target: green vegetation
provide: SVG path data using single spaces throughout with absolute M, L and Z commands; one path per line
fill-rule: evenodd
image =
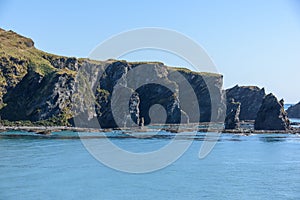
M 19 35 L 12 31 L 5 31 L 0 28 L 0 39 L 1 43 L 0 48 L 0 58 L 1 56 L 0 65 L 2 61 L 2 64 L 10 64 L 13 66 L 15 66 L 18 71 L 22 71 L 19 76 L 23 77 L 27 71 L 27 67 L 31 67 L 34 71 L 44 76 L 52 72 L 56 71 L 61 73 L 60 70 L 53 66 L 47 58 L 54 59 L 58 59 L 63 56 L 58 56 L 44 52 L 39 50 L 34 47 L 34 42 L 29 38 L 24 37 Z M 74 74 L 74 71 L 70 70 L 65 70 L 64 68 L 64 73 Z
M 0 120 L 0 125 L 5 126 L 34 126 L 34 124 L 30 121 L 28 120 L 24 121 L 26 120 L 22 121 L 12 121 L 4 120 Z
M 29 71 L 33 71 L 39 74 L 43 77 L 49 77 L 47 82 L 52 83 L 52 80 L 55 74 L 60 75 L 66 74 L 72 77 L 76 77 L 76 72 L 66 67 L 59 68 L 58 66 L 53 65 L 52 60 L 56 60 L 69 59 L 66 57 L 53 55 L 39 50 L 34 47 L 34 42 L 29 38 L 24 37 L 12 31 L 7 31 L 0 29 L 0 102 L 0 109 L 2 109 L 5 105 L 2 100 L 3 96 L 7 93 L 7 88 L 15 87 L 24 77 Z M 72 116 L 69 108 L 65 108 L 59 115 L 47 120 L 35 122 L 25 121 L 13 121 L 1 120 L 1 125 L 12 126 L 16 126 L 49 125 L 70 125 L 69 120 Z M 49 86 L 45 86 L 43 90 L 40 91 L 40 94 L 34 94 L 33 100 L 42 98 L 47 92 Z
M 124 60 L 120 60 L 110 59 L 106 61 L 99 61 L 82 58 L 79 59 L 70 57 L 60 56 L 44 52 L 39 50 L 34 47 L 34 42 L 29 38 L 24 37 L 12 31 L 6 31 L 0 28 L 0 117 L 13 120 L 29 119 L 33 121 L 16 121 L 0 120 L 0 124 L 7 126 L 71 126 L 70 121 L 77 113 L 70 107 L 78 105 L 72 105 L 68 97 L 72 98 L 72 102 L 77 102 L 84 105 L 88 111 L 93 111 L 96 105 L 99 109 L 100 114 L 106 107 L 110 100 L 110 92 L 97 86 L 96 97 L 90 87 L 90 83 L 96 73 L 97 74 L 107 66 L 116 62 L 120 62 L 133 68 L 138 65 L 150 65 L 165 66 L 160 62 L 128 62 Z M 179 68 L 167 67 L 168 71 L 177 71 L 188 76 L 192 74 L 210 77 L 221 77 L 222 75 L 214 73 L 200 72 L 194 72 L 185 68 Z M 166 79 L 165 82 L 172 88 L 178 89 L 173 81 Z M 77 81 L 77 90 L 73 92 L 75 76 Z M 79 66 L 82 70 L 81 73 L 77 73 Z M 45 120 L 35 121 L 43 118 L 49 118 Z M 177 98 L 175 93 L 171 98 Z M 5 102 L 3 100 L 5 95 Z
M 46 120 L 42 120 L 34 122 L 27 120 L 18 121 L 0 120 L 0 126 L 7 126 L 11 127 L 18 126 L 29 126 L 27 127 L 34 126 L 71 126 L 71 125 L 68 120 L 62 119 L 59 117 L 53 117 L 51 118 Z
M 105 90 L 106 89 L 102 89 L 98 87 L 97 88 L 97 93 L 101 96 L 108 97 L 110 95 L 109 91 Z
M 129 62 L 131 64 L 135 65 L 139 65 L 154 64 L 163 65 L 163 63 L 162 62 L 148 61 L 142 61 L 138 62 Z M 126 60 L 120 60 L 123 62 L 128 62 Z

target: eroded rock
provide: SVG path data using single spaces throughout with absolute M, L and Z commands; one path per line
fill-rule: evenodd
M 283 106 L 284 104 L 283 100 L 279 101 L 277 99 L 273 94 L 268 94 L 264 99 L 257 115 L 254 126 L 256 130 L 287 130 L 291 129 L 290 122 L 286 113 Z
M 260 89 L 259 87 L 253 86 L 240 86 L 236 85 L 235 87 L 226 90 L 226 95 L 227 101 L 230 101 L 230 99 L 234 99 L 236 102 L 240 102 L 241 103 L 240 114 L 240 120 L 255 120 L 263 100 L 266 94 L 264 88 Z
M 132 126 L 153 123 L 161 123 L 165 115 L 165 123 L 173 124 L 195 122 L 223 121 L 222 117 L 225 110 L 224 96 L 222 90 L 223 76 L 219 74 L 194 72 L 183 68 L 171 68 L 159 62 L 129 62 L 122 60 L 95 61 L 87 59 L 70 58 L 51 54 L 36 49 L 32 40 L 19 35 L 13 32 L 0 29 L 0 51 L 4 52 L 0 55 L 0 115 L 5 120 L 15 121 L 19 120 L 42 121 L 48 120 L 53 125 L 68 125 L 69 120 L 84 127 L 95 127 L 99 126 L 107 128 L 119 126 Z M 155 116 L 152 120 L 148 112 L 157 103 L 164 109 L 152 109 Z M 191 90 L 185 90 L 184 81 L 190 86 Z M 173 74 L 180 74 L 181 80 Z M 72 120 L 79 115 L 79 120 Z M 123 98 L 126 101 L 117 101 Z M 195 98 L 190 98 L 193 93 Z M 86 82 L 88 87 L 83 86 Z M 91 122 L 84 122 L 85 119 Z M 138 73 L 134 73 L 137 69 Z M 128 78 L 133 73 L 134 75 Z
M 241 104 L 239 102 L 235 102 L 233 98 L 231 101 L 227 103 L 227 109 L 225 123 L 225 129 L 238 129 L 240 126 L 240 119 L 239 121 L 240 110 Z

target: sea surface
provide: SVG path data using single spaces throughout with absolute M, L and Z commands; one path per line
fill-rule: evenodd
M 198 155 L 205 133 L 198 133 L 190 148 L 175 162 L 163 169 L 154 172 L 143 174 L 131 174 L 118 171 L 110 168 L 93 158 L 73 132 L 65 132 L 55 133 L 51 136 L 38 136 L 32 133 L 24 132 L 5 132 L 0 134 L 0 200 L 19 199 L 82 199 L 108 199 L 117 200 L 126 199 L 135 200 L 147 199 L 151 200 L 176 199 L 186 200 L 191 199 L 238 199 L 300 199 L 300 135 L 276 134 L 265 134 L 245 136 L 243 135 L 223 134 L 210 154 L 203 159 L 199 159 Z M 170 142 L 171 137 L 137 138 L 116 137 L 110 139 L 117 145 L 132 152 L 151 151 L 158 149 Z M 108 133 L 112 135 L 119 133 Z

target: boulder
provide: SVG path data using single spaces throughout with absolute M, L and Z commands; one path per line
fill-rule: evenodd
M 227 103 L 227 109 L 225 121 L 225 129 L 238 129 L 240 126 L 240 122 L 239 118 L 241 105 L 239 102 L 235 102 L 233 98 L 231 101 Z
M 283 100 L 279 101 L 272 93 L 268 95 L 267 95 L 264 99 L 257 115 L 254 126 L 256 131 L 257 130 L 287 130 L 291 129 L 290 122 L 285 111 L 283 106 L 284 104 Z
M 286 112 L 287 112 L 289 117 L 292 118 L 300 118 L 300 102 L 288 108 Z

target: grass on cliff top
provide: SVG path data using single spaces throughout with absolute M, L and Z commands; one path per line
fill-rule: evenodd
M 75 73 L 71 70 L 63 70 L 57 69 L 51 65 L 49 61 L 42 57 L 49 56 L 59 58 L 60 56 L 53 55 L 39 50 L 34 47 L 34 42 L 29 38 L 24 37 L 12 31 L 6 31 L 0 28 L 0 57 L 6 58 L 8 61 L 11 58 L 15 58 L 19 60 L 28 61 L 28 66 L 38 73 L 44 76 L 48 74 L 56 71 L 60 73 L 67 73 L 72 75 Z M 21 65 L 16 67 L 22 67 Z

